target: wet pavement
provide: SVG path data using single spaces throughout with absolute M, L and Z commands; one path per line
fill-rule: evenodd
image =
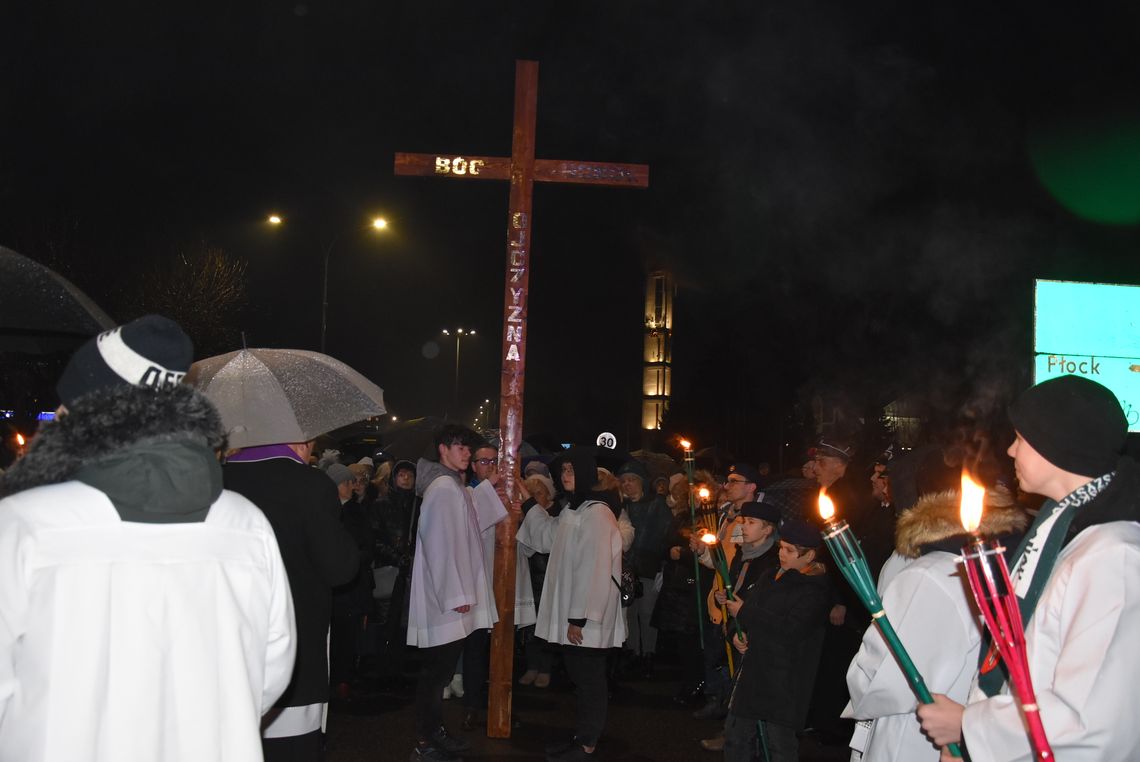
M 680 707 L 671 700 L 678 687 L 679 667 L 667 664 L 659 666 L 651 679 L 618 680 L 610 704 L 606 731 L 598 747 L 606 762 L 717 762 L 723 755 L 702 750 L 698 741 L 716 735 L 721 723 L 692 719 L 693 707 Z M 329 718 L 327 762 L 384 762 L 408 759 L 414 741 L 411 674 L 403 688 L 366 680 L 352 700 L 332 705 Z M 564 676 L 557 674 L 550 687 L 543 689 L 515 685 L 513 700 L 514 718 L 518 724 L 510 739 L 487 739 L 484 727 L 466 733 L 459 729 L 465 712 L 460 699 L 444 701 L 445 722 L 450 732 L 469 741 L 473 748 L 463 756 L 470 760 L 544 760 L 543 748 L 547 743 L 565 738 L 572 733 L 574 702 L 573 689 Z M 800 759 L 804 762 L 836 762 L 849 759 L 849 750 L 842 746 L 822 746 L 810 734 L 801 740 Z

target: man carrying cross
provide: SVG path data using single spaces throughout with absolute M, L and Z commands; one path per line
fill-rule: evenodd
M 469 179 L 510 180 L 506 276 L 504 294 L 504 316 L 500 416 L 499 428 L 502 433 L 499 473 L 503 475 L 504 494 L 517 496 L 516 482 L 519 476 L 518 453 L 522 438 L 530 243 L 532 234 L 531 204 L 534 181 L 631 187 L 647 187 L 649 170 L 646 165 L 535 159 L 538 63 L 533 61 L 516 61 L 516 73 L 511 157 L 461 156 L 401 153 L 395 155 L 395 174 Z M 508 518 L 497 526 L 494 568 L 495 598 L 501 619 L 493 631 L 487 732 L 494 737 L 509 737 L 514 634 L 513 619 L 516 562 L 515 539 L 521 515 L 521 501 L 513 496 Z
M 442 721 L 442 693 L 449 680 L 469 634 L 492 626 L 498 618 L 485 564 L 482 531 L 505 518 L 506 512 L 495 487 L 498 475 L 492 475 L 473 490 L 466 489 L 462 475 L 469 465 L 475 433 L 450 423 L 434 434 L 438 461 L 419 460 L 417 489 L 423 497 L 412 572 L 407 644 L 420 649 L 421 665 L 415 697 L 417 745 L 410 757 L 414 762 L 448 762 L 467 749 L 469 744 L 447 733 Z

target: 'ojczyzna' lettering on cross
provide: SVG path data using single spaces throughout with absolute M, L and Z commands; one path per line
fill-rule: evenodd
M 511 219 L 512 238 L 509 242 L 511 283 L 518 282 L 525 270 L 528 215 L 521 212 L 515 212 Z M 509 345 L 504 359 L 511 361 L 520 361 L 519 345 L 523 339 L 522 313 L 523 309 L 522 298 L 523 288 L 510 288 L 512 304 L 508 308 L 509 312 L 506 318 L 506 340 Z

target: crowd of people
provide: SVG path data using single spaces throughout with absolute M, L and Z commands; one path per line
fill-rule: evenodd
M 1119 403 L 1108 389 L 1082 377 L 1066 376 L 1031 387 L 1009 409 L 1015 437 L 1007 456 L 968 460 L 962 450 L 936 446 L 863 458 L 838 435 L 820 437 L 796 474 L 772 476 L 765 465 L 735 462 L 722 474 L 619 457 L 583 446 L 524 460 L 518 495 L 506 495 L 497 444 L 462 426 L 445 424 L 434 436 L 431 455 L 415 462 L 314 451 L 314 442 L 283 442 L 231 450 L 210 400 L 183 381 L 194 351 L 180 327 L 150 315 L 92 339 L 74 355 L 59 382 L 60 409 L 0 483 L 0 760 L 318 760 L 330 701 L 353 701 L 368 683 L 393 683 L 414 674 L 415 743 L 411 760 L 459 760 L 471 744 L 444 724 L 443 701 L 462 700 L 463 732 L 485 724 L 491 629 L 499 619 L 494 593 L 495 529 L 521 500 L 515 573 L 516 682 L 540 690 L 563 678 L 576 690 L 573 734 L 547 745 L 547 760 L 594 760 L 604 745 L 609 698 L 624 680 L 678 679 L 672 711 L 709 730 L 700 746 L 730 762 L 797 760 L 803 734 L 851 747 L 852 760 L 949 760 L 952 743 L 974 761 L 1031 759 L 1020 708 L 955 563 L 966 536 L 957 516 L 960 473 L 967 465 L 988 488 L 980 533 L 1003 541 L 1020 602 L 1038 703 L 1054 751 L 1062 760 L 1129 760 L 1140 754 L 1140 730 L 1125 710 L 1140 667 L 1131 639 L 1140 629 L 1140 471 L 1125 449 L 1126 427 Z M 824 551 L 815 503 L 822 489 L 860 540 L 886 611 L 936 700 L 921 706 L 867 610 Z

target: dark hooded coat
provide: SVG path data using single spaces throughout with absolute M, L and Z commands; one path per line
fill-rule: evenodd
M 662 560 L 666 550 L 666 543 L 672 524 L 672 515 L 664 496 L 658 495 L 653 491 L 646 468 L 640 461 L 632 460 L 622 466 L 615 475 L 620 477 L 626 474 L 632 474 L 641 480 L 643 495 L 638 501 L 624 499 L 622 505 L 627 511 L 635 532 L 633 543 L 627 553 L 637 577 L 653 579 L 661 569 Z

